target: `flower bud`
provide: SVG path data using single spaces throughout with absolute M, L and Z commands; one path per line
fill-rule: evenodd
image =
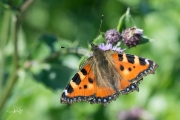
M 142 38 L 143 30 L 141 29 L 135 28 L 137 27 L 131 27 L 133 28 L 128 28 L 124 31 L 123 32 L 121 36 L 122 36 L 122 42 L 129 47 L 133 47 L 140 43 L 140 42 Z
M 106 31 L 105 36 L 105 40 L 106 38 L 107 43 L 113 44 L 118 42 L 120 38 L 121 37 L 119 32 L 118 31 L 114 29 L 109 29 L 111 30 Z

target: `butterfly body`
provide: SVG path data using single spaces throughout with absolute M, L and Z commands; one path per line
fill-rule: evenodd
M 145 76 L 152 73 L 153 74 L 155 70 L 158 66 L 155 62 L 151 61 L 151 60 L 136 56 L 113 50 L 102 50 L 97 46 L 93 44 L 91 44 L 93 53 L 93 55 L 87 59 L 84 63 L 80 68 L 80 70 L 76 73 L 63 92 L 61 98 L 61 103 L 71 104 L 75 102 L 83 101 L 87 101 L 91 103 L 91 104 L 96 103 L 103 104 L 104 106 L 113 100 L 117 98 L 119 94 L 126 94 L 132 91 L 137 90 L 138 92 L 138 85 L 144 76 Z

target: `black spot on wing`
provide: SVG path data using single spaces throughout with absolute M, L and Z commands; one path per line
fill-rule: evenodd
M 83 68 L 81 71 L 83 75 L 87 75 L 87 71 Z
M 135 55 L 134 57 L 134 55 L 126 54 L 126 55 L 128 62 L 134 64 Z
M 150 65 L 153 65 L 153 61 L 149 60 L 148 61 Z
M 131 71 L 132 70 L 129 66 L 128 70 Z
M 93 83 L 93 79 L 92 78 L 88 78 L 89 83 Z
M 120 70 L 123 71 L 124 70 L 124 66 L 120 65 Z
M 87 85 L 84 85 L 84 89 L 88 88 L 87 87 Z
M 140 65 L 146 65 L 146 62 L 144 58 L 140 57 L 139 58 Z
M 74 83 L 75 82 L 78 86 L 79 85 L 81 81 L 80 77 L 78 73 L 76 73 L 72 79 Z
M 63 92 L 61 96 L 62 98 L 66 98 L 64 97 L 66 96 L 64 92 Z
M 70 84 L 68 84 L 66 88 L 66 89 L 68 93 L 72 93 L 74 90 Z
M 123 61 L 123 54 L 118 54 L 119 61 Z

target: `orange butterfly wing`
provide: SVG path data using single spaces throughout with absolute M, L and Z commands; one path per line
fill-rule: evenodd
M 86 101 L 90 99 L 94 96 L 96 88 L 96 81 L 94 81 L 94 78 L 93 73 L 91 69 L 92 68 L 92 64 L 89 62 L 90 63 L 85 63 L 82 68 L 83 69 L 81 69 L 76 73 L 72 79 L 68 84 L 62 94 L 61 99 L 61 103 L 65 103 L 70 105 L 71 104 L 74 102 Z M 91 59 L 90 57 L 89 60 Z
M 158 66 L 156 63 L 148 59 L 140 57 L 133 55 L 122 53 L 124 54 L 112 54 L 113 61 L 119 72 L 122 77 L 122 78 L 119 82 L 119 89 L 121 94 L 127 93 L 131 91 L 136 90 L 138 91 L 138 86 L 139 82 L 143 79 L 143 77 L 149 74 L 154 74 L 154 72 Z
M 101 87 L 97 85 L 97 81 L 93 72 L 92 67 L 93 66 L 91 58 L 89 58 L 86 62 L 81 68 L 74 76 L 70 82 L 68 84 L 63 92 L 61 96 L 61 103 L 65 103 L 70 105 L 75 102 L 85 101 L 89 101 L 91 104 L 95 103 L 99 103 L 105 105 L 109 102 L 116 99 L 118 96 L 119 95 L 115 93 L 117 92 L 112 89 L 113 88 L 106 87 Z
M 105 88 L 97 86 L 96 91 L 96 93 L 93 99 L 88 101 L 92 104 L 98 103 L 101 104 L 103 104 L 105 107 L 106 105 L 107 104 L 113 100 L 117 100 L 116 99 L 118 96 L 119 95 L 113 88 L 109 87 L 105 87 Z

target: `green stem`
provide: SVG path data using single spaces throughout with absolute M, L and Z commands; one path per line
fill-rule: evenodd
M 88 50 L 84 48 L 80 47 L 75 47 L 77 48 L 64 48 L 62 49 L 58 52 L 52 54 L 48 57 L 40 62 L 44 63 L 49 62 L 50 62 L 50 61 L 55 59 L 61 55 L 64 54 L 68 54 L 72 53 L 76 54 L 74 53 L 85 56 L 90 56 L 90 54 Z
M 123 21 L 129 14 L 130 10 L 130 8 L 127 8 L 127 9 L 126 13 L 123 14 L 119 20 L 117 28 L 118 32 L 119 31 L 122 29 Z
M 14 85 L 18 78 L 17 71 L 14 71 L 14 73 L 12 73 L 11 77 L 8 79 L 9 81 L 6 86 L 5 89 L 5 90 L 0 102 L 0 112 L 5 104 L 6 100 L 8 97 Z
M 8 36 L 9 36 L 10 25 L 11 13 L 9 10 L 5 10 L 4 13 L 2 23 L 1 29 L 0 34 L 1 32 L 0 39 L 0 96 L 2 96 L 3 90 L 3 76 L 4 72 L 3 74 L 4 62 L 4 48 L 9 38 Z
M 13 60 L 14 64 L 14 69 L 6 84 L 2 97 L 0 100 L 0 111 L 2 110 L 3 106 L 4 106 L 6 101 L 14 86 L 18 78 L 19 62 L 18 46 L 18 34 L 20 26 L 21 15 L 23 14 L 23 13 L 33 1 L 34 0 L 27 0 L 27 2 L 26 0 L 22 6 L 21 6 L 20 10 L 16 16 L 15 26 L 14 33 L 14 62 Z
M 10 92 L 12 89 L 14 85 L 17 80 L 18 76 L 17 75 L 19 67 L 19 63 L 18 58 L 19 58 L 18 51 L 18 32 L 20 25 L 20 20 L 19 15 L 16 15 L 15 27 L 14 34 L 14 69 L 12 74 L 8 80 L 8 82 L 7 82 L 3 93 L 4 93 L 1 99 L 0 104 L 0 110 L 2 109 L 6 101 L 6 100 L 8 97 L 10 93 Z

